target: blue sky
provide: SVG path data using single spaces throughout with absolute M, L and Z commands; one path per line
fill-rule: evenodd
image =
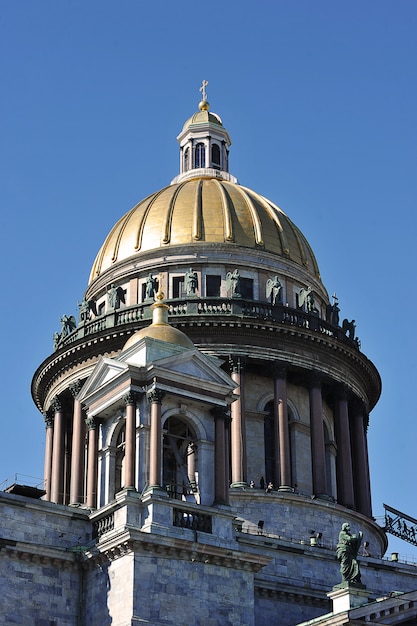
M 413 0 L 349 0 L 230 1 L 209 4 L 185 1 L 26 0 L 0 2 L 0 56 L 2 89 L 0 121 L 1 282 L 4 296 L 1 317 L 2 339 L 0 443 L 0 484 L 16 474 L 43 477 L 44 423 L 30 397 L 30 382 L 35 369 L 52 351 L 52 336 L 63 313 L 76 315 L 96 252 L 115 221 L 141 199 L 169 183 L 178 172 L 177 135 L 186 119 L 197 109 L 202 78 L 209 80 L 207 91 L 212 110 L 220 115 L 232 138 L 230 170 L 243 183 L 276 202 L 304 232 L 317 256 L 324 284 L 339 297 L 342 318 L 355 319 L 363 351 L 378 366 L 383 382 L 383 394 L 370 419 L 369 440 L 374 516 L 382 516 L 384 502 L 417 518 L 415 457 L 417 434 L 415 391 L 417 370 L 416 312 L 417 98 L 417 3 Z M 389 548 L 417 558 L 417 549 L 393 538 Z

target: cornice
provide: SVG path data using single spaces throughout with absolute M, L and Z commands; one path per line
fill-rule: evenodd
M 280 361 L 283 366 L 296 367 L 304 370 L 319 369 L 320 373 L 338 382 L 347 384 L 350 389 L 364 404 L 369 413 L 381 394 L 381 380 L 377 369 L 367 357 L 348 341 L 306 328 L 270 320 L 258 320 L 234 315 L 172 316 L 169 323 L 186 333 L 199 349 L 206 353 L 215 354 L 227 359 L 231 355 L 269 362 Z M 43 362 L 35 373 L 32 384 L 32 396 L 39 409 L 43 410 L 46 397 L 57 380 L 74 370 L 71 381 L 75 381 L 79 375 L 75 370 L 83 363 L 94 365 L 100 356 L 116 356 L 131 334 L 147 325 L 150 320 L 142 320 L 109 329 L 78 339 L 68 346 L 60 348 Z M 349 376 L 345 375 L 348 367 Z

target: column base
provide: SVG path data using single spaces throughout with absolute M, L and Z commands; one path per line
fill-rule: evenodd
M 248 486 L 247 482 L 243 481 L 237 481 L 232 483 L 231 482 L 230 488 L 237 489 L 247 489 L 248 487 Z
M 319 493 L 321 494 L 314 494 L 312 495 L 312 499 L 319 499 L 334 503 L 335 501 L 335 499 L 327 494 L 323 494 Z
M 159 485 L 152 485 L 154 486 L 149 486 L 145 489 L 144 490 L 142 494 L 142 498 L 146 498 L 152 495 L 156 495 L 159 497 L 169 498 L 169 495 L 165 489 L 164 489 Z
M 282 486 L 279 486 L 278 491 L 281 492 L 293 493 L 294 491 L 294 489 L 292 487 L 284 485 L 280 485 Z

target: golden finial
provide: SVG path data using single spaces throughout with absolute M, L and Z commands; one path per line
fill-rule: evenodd
M 200 111 L 208 111 L 210 107 L 209 103 L 207 100 L 206 88 L 208 84 L 208 80 L 202 80 L 202 85 L 199 89 L 199 90 L 202 94 L 202 99 L 200 103 L 199 102 L 199 107 Z
M 155 299 L 161 303 L 164 298 L 164 294 L 162 290 L 162 280 L 163 276 L 162 273 L 159 273 L 158 280 L 158 291 L 155 296 Z

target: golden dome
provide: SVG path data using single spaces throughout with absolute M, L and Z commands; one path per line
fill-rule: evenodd
M 123 352 L 142 339 L 146 337 L 192 349 L 196 348 L 192 341 L 181 331 L 171 326 L 168 322 L 168 306 L 162 302 L 163 294 L 158 291 L 157 300 L 152 306 L 153 319 L 152 324 L 136 332 L 128 339 L 123 348 Z
M 200 124 L 204 124 L 211 123 L 215 124 L 219 126 L 223 126 L 220 116 L 215 113 L 211 112 L 207 109 L 202 106 L 203 103 L 200 103 L 199 107 L 201 107 L 199 111 L 193 114 L 185 123 L 183 127 L 183 131 L 188 128 Z M 206 102 L 207 106 L 209 104 Z
M 95 260 L 90 276 L 89 283 L 115 264 L 131 257 L 154 250 L 186 245 L 205 246 L 212 244 L 227 244 L 259 249 L 285 258 L 303 267 L 315 277 L 319 277 L 319 269 L 313 253 L 305 237 L 280 208 L 254 191 L 235 183 L 220 179 L 200 176 L 170 185 L 142 200 L 119 220 L 108 235 Z

